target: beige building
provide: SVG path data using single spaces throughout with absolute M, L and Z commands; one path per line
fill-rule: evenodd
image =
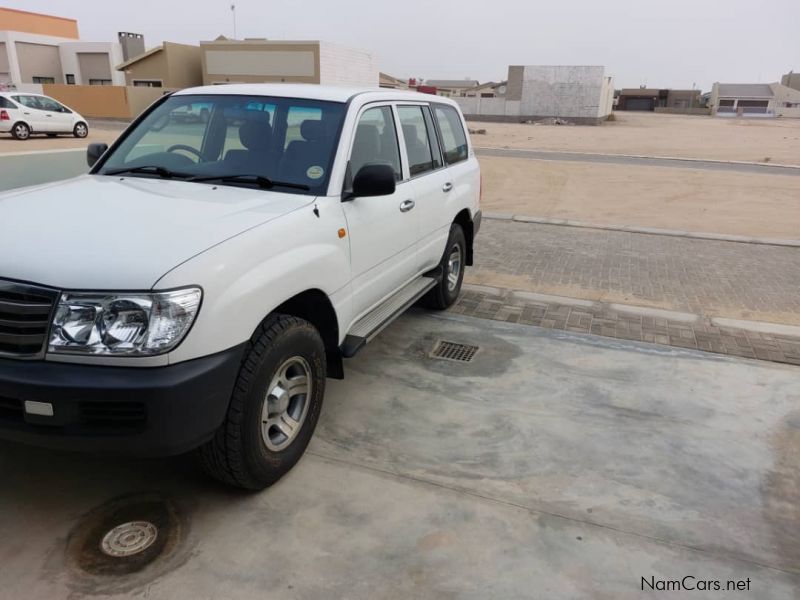
M 338 85 L 379 86 L 378 70 L 374 58 L 370 53 L 321 41 L 273 41 L 262 39 L 231 40 L 221 36 L 215 40 L 200 42 L 203 84 L 282 82 Z
M 800 117 L 800 91 L 779 83 L 763 84 L 729 84 L 717 82 L 713 84 L 709 105 L 714 116 L 723 117 L 743 117 L 760 118 L 783 117 Z
M 466 91 L 475 88 L 480 84 L 477 80 L 465 79 L 463 80 L 424 80 L 424 86 L 428 88 L 435 88 L 437 95 L 448 97 L 458 97 L 465 96 Z
M 168 42 L 164 42 L 160 45 L 117 65 L 116 69 L 124 74 L 126 85 L 137 87 L 149 87 L 178 89 L 202 85 L 203 81 L 203 74 L 201 60 L 201 47 Z
M 788 87 L 792 89 L 800 91 L 800 73 L 796 73 L 792 71 L 788 73 L 783 75 L 781 79 L 781 85 Z

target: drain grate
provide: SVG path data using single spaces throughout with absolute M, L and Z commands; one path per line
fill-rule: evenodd
M 432 357 L 460 362 L 470 362 L 474 357 L 480 346 L 457 343 L 448 341 L 439 340 L 431 354 Z

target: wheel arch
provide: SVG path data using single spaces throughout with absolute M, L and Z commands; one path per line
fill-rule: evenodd
M 468 267 L 473 265 L 473 250 L 474 224 L 471 216 L 469 210 L 465 208 L 460 211 L 453 220 L 453 223 L 461 226 L 466 239 L 466 252 L 465 263 Z
M 326 351 L 327 377 L 335 379 L 343 379 L 344 375 L 342 357 L 338 346 L 339 334 L 338 318 L 334 308 L 327 295 L 319 289 L 309 289 L 297 294 L 276 307 L 270 314 L 277 313 L 291 315 L 308 321 L 320 332 Z

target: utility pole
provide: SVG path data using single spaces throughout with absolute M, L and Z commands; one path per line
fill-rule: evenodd
M 233 38 L 235 39 L 237 38 L 236 23 L 236 14 L 235 10 L 236 8 L 235 4 L 231 4 L 230 9 L 232 13 L 233 23 Z

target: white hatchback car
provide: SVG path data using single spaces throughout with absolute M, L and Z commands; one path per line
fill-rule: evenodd
M 0 133 L 9 133 L 18 140 L 26 140 L 33 134 L 46 134 L 50 136 L 55 136 L 59 134 L 71 134 L 79 138 L 87 137 L 89 130 L 86 119 L 77 112 L 53 99 L 43 95 L 20 92 L 1 92 L 0 97 Z

